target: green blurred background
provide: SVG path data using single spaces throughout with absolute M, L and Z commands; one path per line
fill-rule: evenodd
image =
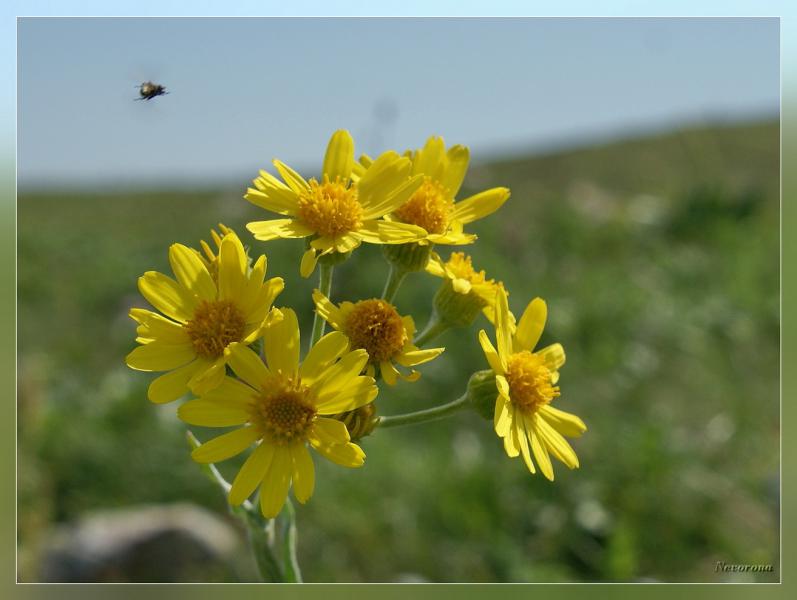
M 550 315 L 543 342 L 562 341 L 568 354 L 558 406 L 582 416 L 590 430 L 574 444 L 583 466 L 575 472 L 556 464 L 556 482 L 528 475 L 520 461 L 507 459 L 489 423 L 470 413 L 413 428 L 379 431 L 362 442 L 368 458 L 365 468 L 353 472 L 319 461 L 316 493 L 308 505 L 298 507 L 299 555 L 306 581 L 778 581 L 779 370 L 779 126 L 775 121 L 686 129 L 582 149 L 475 165 L 466 179 L 465 194 L 498 184 L 512 188 L 512 198 L 500 212 L 475 224 L 474 264 L 507 284 L 515 313 L 537 294 L 548 301 Z M 167 248 L 174 241 L 196 246 L 218 220 L 236 228 L 255 253 L 267 252 L 271 275 L 283 275 L 288 285 L 279 302 L 297 309 L 309 334 L 312 283 L 297 276 L 301 241 L 254 242 L 242 225 L 264 214 L 240 198 L 247 183 L 216 189 L 128 193 L 20 194 L 18 201 L 18 504 L 19 578 L 36 582 L 53 528 L 105 509 L 190 501 L 225 516 L 225 499 L 192 462 L 173 406 L 152 406 L 145 398 L 150 376 L 128 370 L 122 362 L 136 335 L 127 310 L 144 304 L 134 284 L 144 270 L 168 271 Z M 384 414 L 414 410 L 458 397 L 472 371 L 486 367 L 475 333 L 489 324 L 483 319 L 472 328 L 445 334 L 446 354 L 424 368 L 421 381 L 381 390 L 377 403 Z M 334 300 L 374 297 L 380 293 L 387 271 L 378 249 L 365 246 L 335 273 Z M 407 280 L 396 298 L 400 310 L 424 325 L 438 280 L 419 274 Z M 716 573 L 715 562 L 773 564 L 775 573 Z M 189 574 L 188 578 L 219 581 L 254 578 L 251 567 Z M 237 465 L 231 460 L 221 468 L 230 477 Z

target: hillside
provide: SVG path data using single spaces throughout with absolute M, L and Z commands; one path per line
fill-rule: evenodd
M 778 564 L 779 126 L 774 122 L 679 131 L 543 156 L 515 158 L 474 167 L 465 182 L 465 194 L 498 184 L 512 188 L 512 198 L 500 212 L 475 224 L 474 264 L 507 283 L 514 312 L 537 294 L 548 300 L 550 315 L 543 343 L 561 341 L 567 350 L 560 407 L 581 415 L 590 431 L 574 444 L 582 463 L 577 472 L 559 468 L 554 484 L 527 474 L 518 462 L 507 460 L 489 423 L 464 413 L 441 425 L 383 431 L 366 440 L 367 467 L 353 474 L 319 464 L 317 495 L 299 510 L 300 558 L 307 581 L 391 581 L 401 576 L 432 581 L 721 581 L 729 575 L 714 572 L 714 562 Z M 142 306 L 135 280 L 144 270 L 167 270 L 167 247 L 175 241 L 196 245 L 219 220 L 236 228 L 255 253 L 268 252 L 270 273 L 287 279 L 280 303 L 296 307 L 308 332 L 313 282 L 298 278 L 301 241 L 256 243 L 243 226 L 265 214 L 241 199 L 247 180 L 237 188 L 156 193 L 22 194 L 18 202 L 19 402 L 19 521 L 23 580 L 36 580 L 40 546 L 49 526 L 104 507 L 190 500 L 224 513 L 224 501 L 190 461 L 172 407 L 154 407 L 146 401 L 147 376 L 127 370 L 122 358 L 133 347 L 134 327 L 126 315 L 130 306 Z M 424 371 L 422 380 L 379 393 L 378 408 L 388 414 L 447 401 L 460 393 L 470 372 L 487 367 L 475 336 L 490 323 L 481 319 L 472 329 L 447 332 L 440 340 L 448 350 Z M 387 272 L 378 250 L 364 247 L 336 272 L 332 295 L 341 300 L 371 297 L 380 293 Z M 420 275 L 408 279 L 396 299 L 400 309 L 424 325 L 438 280 Z M 754 575 L 770 582 L 779 573 Z

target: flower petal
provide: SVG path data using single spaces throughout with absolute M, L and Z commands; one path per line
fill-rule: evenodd
M 258 395 L 257 391 L 242 381 L 229 376 L 225 376 L 220 384 L 213 389 L 202 395 L 202 399 L 232 405 L 242 409 L 247 408 Z
M 404 352 L 395 357 L 395 361 L 399 364 L 406 367 L 414 366 L 428 362 L 440 355 L 445 350 L 444 346 L 439 348 L 435 348 L 422 350 L 417 349 Z
M 516 410 L 514 406 L 510 406 L 510 425 L 506 434 L 503 438 L 505 453 L 511 458 L 517 457 L 520 453 L 520 444 L 517 433 L 516 422 L 516 418 L 515 416 Z
M 274 160 L 273 163 L 275 167 L 282 177 L 287 185 L 296 193 L 299 194 L 309 192 L 310 188 L 309 184 L 294 170 L 285 164 L 278 160 Z
M 510 393 L 510 389 L 508 381 L 504 375 L 496 374 L 495 378 L 496 384 L 498 391 L 502 396 L 508 400 L 512 399 L 511 398 Z
M 188 381 L 202 364 L 201 361 L 195 360 L 185 365 L 166 373 L 158 377 L 151 382 L 148 388 L 148 396 L 149 400 L 155 403 L 167 403 L 178 399 L 188 392 Z
M 535 474 L 536 472 L 531 456 L 528 435 L 525 428 L 524 420 L 521 418 L 517 418 L 513 424 L 517 437 L 524 462 L 530 473 Z
M 365 455 L 359 446 L 348 441 L 348 431 L 343 423 L 332 419 L 318 418 L 315 422 L 308 439 L 313 448 L 334 463 L 348 467 L 358 467 L 364 465 Z M 340 441 L 343 435 L 345 435 L 345 441 Z
M 150 304 L 165 315 L 182 323 L 186 322 L 192 318 L 198 301 L 190 292 L 166 275 L 153 271 L 147 271 L 138 281 L 138 286 L 141 293 Z
M 309 438 L 314 438 L 317 445 L 335 445 L 344 444 L 350 441 L 350 436 L 345 424 L 338 420 L 324 417 L 317 417 L 309 433 Z
M 415 382 L 421 378 L 421 373 L 413 369 L 411 369 L 409 373 L 405 374 L 397 370 L 399 375 L 404 381 L 411 382 Z
M 248 411 L 237 405 L 201 399 L 197 399 L 186 402 L 179 407 L 177 413 L 179 418 L 190 425 L 209 427 L 225 427 L 242 425 L 248 421 L 250 416 Z
M 264 479 L 272 460 L 275 448 L 272 444 L 263 442 L 251 453 L 244 463 L 233 481 L 228 497 L 230 505 L 237 506 L 243 503 L 254 491 L 257 487 Z
M 538 297 L 532 300 L 527 306 L 519 322 L 515 336 L 515 348 L 521 350 L 533 350 L 540 338 L 546 322 L 547 314 L 547 307 L 545 301 Z
M 416 332 L 416 328 L 414 320 L 411 315 L 405 315 L 401 317 L 408 340 L 413 340 Z M 417 347 L 413 346 L 407 349 L 413 350 L 418 348 Z
M 300 443 L 290 447 L 293 475 L 292 477 L 294 494 L 297 500 L 303 504 L 311 497 L 314 489 L 315 473 L 313 461 L 309 451 L 304 443 Z
M 309 351 L 299 369 L 299 374 L 303 384 L 310 385 L 321 372 L 346 352 L 349 348 L 349 340 L 344 334 L 338 331 L 333 331 L 323 336 Z
M 333 246 L 336 253 L 344 254 L 360 246 L 361 241 L 360 237 L 356 235 L 356 232 L 352 232 L 348 234 L 343 234 L 335 237 L 333 241 Z
M 442 137 L 431 136 L 427 141 L 423 148 L 418 150 L 413 158 L 412 174 L 422 174 L 430 177 L 439 182 L 443 172 L 445 155 L 445 144 Z
M 442 245 L 464 245 L 471 244 L 477 240 L 478 236 L 474 234 L 467 234 L 461 231 L 454 231 L 450 230 L 444 234 L 431 234 L 427 236 L 427 240 L 432 243 Z
M 552 371 L 556 371 L 564 365 L 565 361 L 565 353 L 561 344 L 555 343 L 544 348 L 534 353 L 543 359 L 547 368 Z
M 482 218 L 498 210 L 506 201 L 510 195 L 510 191 L 508 188 L 498 187 L 484 191 L 459 202 L 455 203 L 454 208 L 451 214 L 451 219 L 467 224 Z
M 125 357 L 126 364 L 131 368 L 142 371 L 167 371 L 181 367 L 196 358 L 196 352 L 190 343 L 178 344 L 168 344 L 158 341 L 153 341 L 136 348 Z
M 546 420 L 536 415 L 534 416 L 537 433 L 539 433 L 550 452 L 552 454 L 569 468 L 574 469 L 579 467 L 579 459 L 570 445 Z
M 272 460 L 266 475 L 261 484 L 260 491 L 260 505 L 262 513 L 266 518 L 275 518 L 281 510 L 286 500 L 291 480 L 292 470 L 292 463 L 290 451 L 287 447 L 279 446 L 275 448 Z
M 376 397 L 378 393 L 378 389 L 373 378 L 368 376 L 357 376 L 352 380 L 336 395 L 317 404 L 316 408 L 319 414 L 326 415 L 331 415 L 354 410 L 373 401 Z
M 261 208 L 280 214 L 290 216 L 295 216 L 297 211 L 297 194 L 285 186 L 283 190 L 276 189 L 262 183 L 262 180 L 258 179 L 254 183 L 258 189 L 248 188 L 243 197 L 250 202 Z
M 461 278 L 453 278 L 452 281 L 452 286 L 454 290 L 458 293 L 463 294 L 468 294 L 471 290 L 473 286 L 469 280 Z
M 138 322 L 137 334 L 142 340 L 155 341 L 159 341 L 163 343 L 179 345 L 189 342 L 190 339 L 182 325 L 151 311 L 144 309 L 137 309 L 135 308 L 130 311 L 129 316 Z
M 410 174 L 410 162 L 407 158 L 403 158 L 393 151 L 389 151 L 380 155 L 367 169 L 357 184 L 358 200 L 363 207 L 363 219 L 369 219 L 380 218 L 392 210 L 390 197 L 405 185 Z M 411 195 L 423 181 L 421 179 L 409 193 Z
M 444 263 L 440 257 L 436 252 L 432 252 L 428 261 L 425 268 L 426 272 L 438 277 L 445 277 L 447 276 L 445 268 Z
M 397 210 L 408 201 L 423 184 L 424 178 L 420 175 L 416 175 L 411 177 L 383 197 L 379 203 L 374 205 L 370 210 L 364 212 L 364 218 L 366 214 L 368 215 L 382 213 L 387 218 L 389 214 Z
M 173 244 L 169 250 L 169 260 L 173 271 L 179 283 L 185 288 L 203 300 L 216 300 L 216 286 L 209 272 L 196 251 L 181 244 Z
M 255 442 L 260 437 L 255 427 L 243 427 L 216 437 L 193 450 L 192 457 L 196 462 L 203 463 L 213 463 L 222 461 L 241 453 Z
M 297 207 L 297 193 L 284 184 L 268 172 L 261 170 L 258 178 L 253 181 L 256 189 L 248 188 L 245 199 L 262 208 L 280 214 L 291 215 L 295 214 Z
M 296 314 L 291 308 L 282 308 L 283 319 L 270 326 L 263 336 L 265 356 L 269 368 L 273 373 L 281 372 L 286 375 L 293 376 L 297 374 L 299 363 L 300 332 Z
M 284 290 L 285 285 L 284 280 L 280 277 L 275 277 L 268 280 L 261 286 L 254 304 L 255 309 L 246 316 L 247 324 L 257 324 L 264 325 L 263 321 L 267 318 L 272 305 L 277 296 Z
M 549 405 L 540 408 L 540 415 L 555 429 L 560 433 L 566 436 L 573 437 L 579 437 L 588 429 L 583 421 L 575 415 L 555 408 Z
M 331 253 L 335 248 L 335 240 L 331 237 L 321 236 L 316 238 L 311 241 L 311 248 L 319 251 L 320 255 L 325 255 Z
M 450 147 L 446 154 L 447 160 L 447 165 L 445 171 L 442 175 L 440 182 L 447 190 L 451 197 L 455 197 L 461 186 L 468 168 L 469 162 L 469 148 L 459 145 Z
M 208 361 L 205 368 L 198 368 L 193 377 L 189 380 L 188 385 L 192 392 L 199 395 L 205 394 L 220 385 L 224 380 L 226 369 L 226 358 L 223 356 L 212 361 Z
M 496 335 L 497 349 L 503 365 L 513 352 L 507 296 L 502 287 L 497 290 L 496 308 L 497 314 Z
M 246 318 L 247 323 L 251 322 L 250 315 L 258 310 L 257 301 L 264 283 L 263 281 L 267 267 L 267 259 L 265 255 L 261 255 L 255 262 L 251 269 L 244 268 L 243 273 L 242 289 L 239 297 L 235 299 L 237 305 Z
M 548 451 L 544 443 L 541 439 L 539 433 L 536 429 L 534 420 L 530 416 L 525 416 L 524 419 L 525 428 L 531 443 L 531 449 L 535 459 L 541 471 L 545 477 L 551 481 L 554 481 L 554 474 Z
M 228 346 L 225 352 L 228 363 L 237 376 L 255 389 L 260 390 L 271 375 L 269 370 L 258 355 L 252 350 L 243 344 L 233 343 Z
M 345 130 L 338 130 L 332 136 L 328 144 L 323 165 L 323 175 L 333 182 L 339 178 L 345 183 L 349 180 L 354 162 L 354 142 L 350 133 Z
M 479 335 L 479 341 L 488 362 L 492 370 L 497 374 L 502 374 L 506 372 L 506 368 L 505 359 L 501 358 L 484 330 L 480 330 Z
M 427 236 L 427 232 L 423 229 L 414 225 L 398 222 L 378 220 L 368 220 L 363 222 L 361 227 L 356 231 L 349 234 L 369 243 L 382 244 L 394 244 L 407 243 L 420 240 Z
M 306 237 L 313 234 L 314 230 L 302 223 L 297 219 L 276 219 L 272 220 L 250 222 L 246 226 L 256 239 L 263 241 L 268 241 L 279 238 L 299 238 Z
M 338 330 L 343 330 L 345 323 L 345 319 L 343 314 L 340 309 L 336 306 L 319 290 L 315 289 L 312 294 L 312 297 L 316 307 L 316 312 L 327 322 L 333 327 Z
M 308 278 L 313 272 L 317 263 L 317 253 L 315 249 L 311 247 L 305 251 L 302 257 L 300 265 L 300 275 L 304 278 Z
M 339 392 L 345 388 L 352 379 L 361 373 L 368 361 L 368 353 L 362 349 L 357 349 L 346 354 L 337 362 L 323 371 L 311 385 L 311 389 L 316 392 L 316 406 L 322 405 L 327 401 L 337 396 Z
M 400 375 L 399 371 L 395 367 L 390 360 L 386 360 L 379 363 L 380 371 L 381 376 L 385 383 L 391 386 L 397 385 L 396 384 Z
M 507 398 L 500 394 L 497 395 L 494 415 L 494 426 L 496 433 L 499 437 L 505 437 L 508 433 L 512 423 L 512 419 L 511 404 Z
M 241 298 L 245 290 L 246 278 L 246 253 L 239 239 L 233 234 L 229 234 L 222 239 L 219 251 L 218 277 L 219 283 L 219 298 L 236 301 Z
M 331 461 L 339 465 L 351 468 L 359 467 L 363 465 L 365 460 L 365 454 L 357 444 L 348 443 L 331 446 L 321 446 L 314 448 L 321 454 Z

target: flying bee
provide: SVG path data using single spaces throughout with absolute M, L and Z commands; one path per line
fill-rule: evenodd
M 150 81 L 146 81 L 138 86 L 140 95 L 140 97 L 135 100 L 150 100 L 157 96 L 168 94 L 165 87 L 159 84 L 154 83 Z

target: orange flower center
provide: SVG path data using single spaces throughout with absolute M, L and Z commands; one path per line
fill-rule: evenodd
M 344 333 L 349 337 L 352 348 L 356 349 L 361 348 L 366 350 L 372 363 L 377 363 L 388 360 L 401 351 L 408 338 L 401 318 L 395 308 L 390 303 L 377 299 L 358 301 L 347 317 L 344 327 Z
M 222 356 L 225 348 L 232 342 L 242 341 L 245 328 L 245 319 L 243 315 L 233 302 L 226 300 L 210 301 L 202 300 L 196 308 L 192 319 L 185 324 L 184 328 L 189 337 L 196 352 L 201 357 L 214 359 Z
M 250 420 L 263 437 L 278 445 L 283 445 L 305 440 L 317 413 L 313 405 L 308 399 L 309 389 L 298 381 L 280 375 L 275 377 L 264 385 L 262 393 L 251 406 Z
M 510 392 L 510 398 L 514 405 L 527 413 L 533 413 L 541 407 L 547 404 L 560 395 L 559 387 L 552 385 L 552 373 L 545 365 L 541 357 L 528 351 L 524 351 L 510 355 L 508 360 L 506 378 L 509 384 Z
M 347 187 L 344 182 L 337 178 L 331 182 L 325 175 L 323 183 L 318 183 L 314 178 L 309 181 L 310 190 L 301 194 L 298 199 L 298 215 L 302 222 L 312 229 L 319 235 L 325 237 L 333 237 L 359 229 L 362 225 L 362 207 L 358 201 L 357 190 L 356 186 Z
M 445 233 L 448 227 L 451 213 L 455 203 L 443 186 L 429 177 L 425 177 L 424 182 L 408 201 L 394 213 L 401 221 L 419 226 L 430 233 L 439 234 Z

